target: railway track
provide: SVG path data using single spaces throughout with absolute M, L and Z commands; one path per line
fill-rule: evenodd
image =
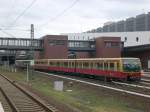
M 150 84 L 150 80 L 146 79 L 143 79 L 142 77 L 141 82 L 148 83 Z
M 141 81 L 150 83 L 150 80 L 145 79 L 141 79 Z
M 1 110 L 2 111 L 9 112 L 13 112 L 13 109 L 9 103 L 2 90 L 1 89 L 0 87 L 0 96 L 1 108 L 0 106 Z
M 124 83 L 120 82 L 112 81 L 113 83 L 121 85 L 134 87 L 144 89 L 149 89 L 150 91 L 150 87 L 142 85 L 139 85 L 142 83 L 134 84 L 130 83 L 132 84 L 129 83 Z
M 150 100 L 150 88 L 145 87 L 145 88 L 142 89 L 142 85 L 140 88 L 136 86 L 129 86 L 128 84 L 128 86 L 124 84 L 115 84 L 111 82 L 112 83 L 107 83 L 101 82 L 97 80 L 93 80 L 85 78 L 74 77 L 70 76 L 66 75 L 68 76 L 61 75 L 51 74 L 43 72 L 36 71 L 36 72 L 44 74 L 48 76 L 50 75 L 56 77 L 69 80 L 78 82 L 94 86 L 100 87 L 111 90 L 119 92 L 127 93 L 128 94 L 142 97 L 147 98 L 149 98 Z
M 143 79 L 148 80 L 149 80 L 150 83 L 150 72 L 143 72 L 142 75 L 143 73 L 142 77 Z
M 150 83 L 146 82 L 142 82 L 144 81 L 140 82 L 141 85 L 142 83 L 142 85 L 150 87 Z
M 0 100 L 4 109 L 5 112 L 57 112 L 57 109 L 56 109 L 50 105 L 48 104 L 46 104 L 31 93 L 20 86 L 15 82 L 14 82 L 10 80 L 4 76 L 0 74 Z
M 132 84 L 133 83 L 128 83 L 120 82 L 112 81 L 112 84 L 113 82 L 116 86 L 117 84 L 117 88 L 119 84 L 121 87 L 126 89 L 127 90 L 133 91 L 136 92 L 144 94 L 146 94 L 150 95 L 150 86 L 148 86 L 142 83 Z

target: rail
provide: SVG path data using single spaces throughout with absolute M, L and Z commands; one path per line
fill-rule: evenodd
M 64 79 L 66 79 L 78 82 L 90 85 L 103 88 L 115 91 L 120 92 L 126 93 L 132 95 L 139 96 L 140 97 L 149 98 L 150 100 L 150 95 L 145 94 L 131 91 L 126 90 L 118 88 L 105 85 L 94 83 L 86 81 L 73 78 L 63 76 L 59 75 L 56 75 L 48 73 L 37 71 L 35 72 L 41 73 L 46 75 L 50 75 L 56 77 Z
M 41 100 L 39 99 L 34 95 L 30 92 L 25 89 L 21 86 L 15 82 L 9 79 L 5 76 L 1 74 L 0 75 L 0 84 L 1 82 L 0 89 L 1 91 L 7 100 L 11 107 L 14 112 L 26 111 L 30 112 L 30 111 L 34 112 L 33 111 L 39 112 L 37 111 L 42 112 L 40 111 L 45 112 L 54 112 L 58 111 L 57 109 L 51 106 L 52 107 L 50 107 Z M 13 94 L 10 93 L 14 92 L 13 93 Z M 14 95 L 16 94 L 17 96 Z

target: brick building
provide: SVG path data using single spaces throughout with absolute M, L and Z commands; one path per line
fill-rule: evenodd
M 38 59 L 59 59 L 76 58 L 114 58 L 121 57 L 121 44 L 122 46 L 121 38 L 119 37 L 98 37 L 94 40 L 80 40 L 72 41 L 68 40 L 68 37 L 64 35 L 47 35 L 43 37 L 42 36 L 43 46 L 43 51 L 36 52 L 35 54 L 35 58 Z
M 98 58 L 108 58 L 121 57 L 121 47 L 122 43 L 121 42 L 121 38 L 119 37 L 98 37 L 100 38 L 96 38 L 95 43 L 96 41 L 96 52 L 95 57 Z
M 39 59 L 58 59 L 65 58 L 63 59 L 67 58 L 68 52 L 68 46 L 67 48 L 68 44 L 68 37 L 63 35 L 47 35 L 43 37 L 42 36 L 43 46 L 43 51 L 39 52 L 41 51 L 35 53 L 35 57 Z

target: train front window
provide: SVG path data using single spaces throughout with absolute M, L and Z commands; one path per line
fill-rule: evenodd
M 126 72 L 140 72 L 141 68 L 141 64 L 139 59 L 123 59 L 123 70 Z

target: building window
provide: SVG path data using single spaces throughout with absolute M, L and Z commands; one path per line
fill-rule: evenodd
M 119 46 L 119 42 L 112 42 L 111 45 L 113 47 L 118 47 Z
M 49 43 L 50 46 L 59 45 L 65 45 L 65 41 L 63 40 L 50 40 Z
M 139 37 L 136 37 L 136 42 L 138 42 L 139 41 Z
M 105 47 L 109 48 L 112 47 L 120 47 L 120 43 L 118 42 L 105 42 Z
M 56 43 L 56 45 L 65 45 L 65 41 L 63 40 L 57 40 Z
M 84 41 L 84 37 L 83 35 L 83 39 Z
M 51 40 L 50 42 L 49 40 L 49 45 L 52 46 L 56 45 L 55 44 L 55 41 Z
M 125 43 L 127 41 L 127 37 L 125 37 L 124 40 Z
M 105 42 L 105 47 L 111 47 L 111 42 Z

